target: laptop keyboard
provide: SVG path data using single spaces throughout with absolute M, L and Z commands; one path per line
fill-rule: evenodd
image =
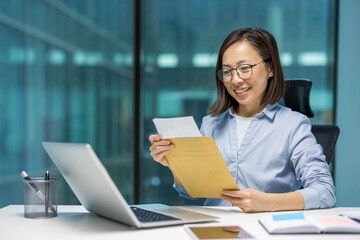
M 178 218 L 171 217 L 163 214 L 135 207 L 132 207 L 131 205 L 132 212 L 133 211 L 140 222 L 148 222 L 161 221 L 174 220 L 178 220 Z

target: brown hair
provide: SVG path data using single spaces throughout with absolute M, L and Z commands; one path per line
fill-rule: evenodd
M 218 116 L 230 108 L 236 111 L 238 103 L 227 91 L 223 83 L 219 78 L 216 72 L 222 68 L 222 59 L 225 51 L 234 43 L 245 40 L 252 44 L 258 51 L 260 55 L 267 64 L 269 64 L 273 71 L 273 77 L 269 78 L 265 94 L 260 104 L 274 104 L 278 102 L 285 92 L 285 85 L 283 72 L 280 61 L 277 44 L 272 34 L 263 29 L 257 28 L 243 28 L 234 31 L 225 39 L 219 51 L 215 72 L 218 97 L 214 104 L 207 110 L 207 114 L 211 114 L 213 116 Z

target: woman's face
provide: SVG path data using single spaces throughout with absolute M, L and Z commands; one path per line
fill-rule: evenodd
M 237 67 L 241 64 L 251 64 L 249 65 L 258 64 L 252 68 L 252 76 L 248 79 L 244 80 L 239 77 L 235 70 L 232 71 L 232 81 L 224 84 L 228 92 L 239 104 L 237 111 L 237 114 L 244 117 L 251 117 L 262 111 L 264 107 L 260 105 L 266 90 L 268 79 L 274 75 L 271 69 L 265 62 L 259 63 L 264 60 L 260 55 L 257 50 L 252 44 L 245 40 L 243 41 L 237 42 L 230 46 L 224 53 L 222 60 L 222 68 L 233 69 Z

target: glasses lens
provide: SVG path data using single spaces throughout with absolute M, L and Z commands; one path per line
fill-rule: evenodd
M 230 82 L 232 78 L 232 75 L 231 70 L 227 69 L 220 69 L 217 73 L 219 78 L 220 78 L 221 81 L 226 82 Z
M 245 80 L 250 78 L 252 74 L 252 67 L 249 65 L 240 65 L 237 69 L 237 73 L 240 78 L 245 79 Z

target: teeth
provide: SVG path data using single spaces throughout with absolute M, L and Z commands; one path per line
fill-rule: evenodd
M 249 90 L 251 88 L 245 88 L 247 89 L 235 90 L 236 93 L 243 93 Z

